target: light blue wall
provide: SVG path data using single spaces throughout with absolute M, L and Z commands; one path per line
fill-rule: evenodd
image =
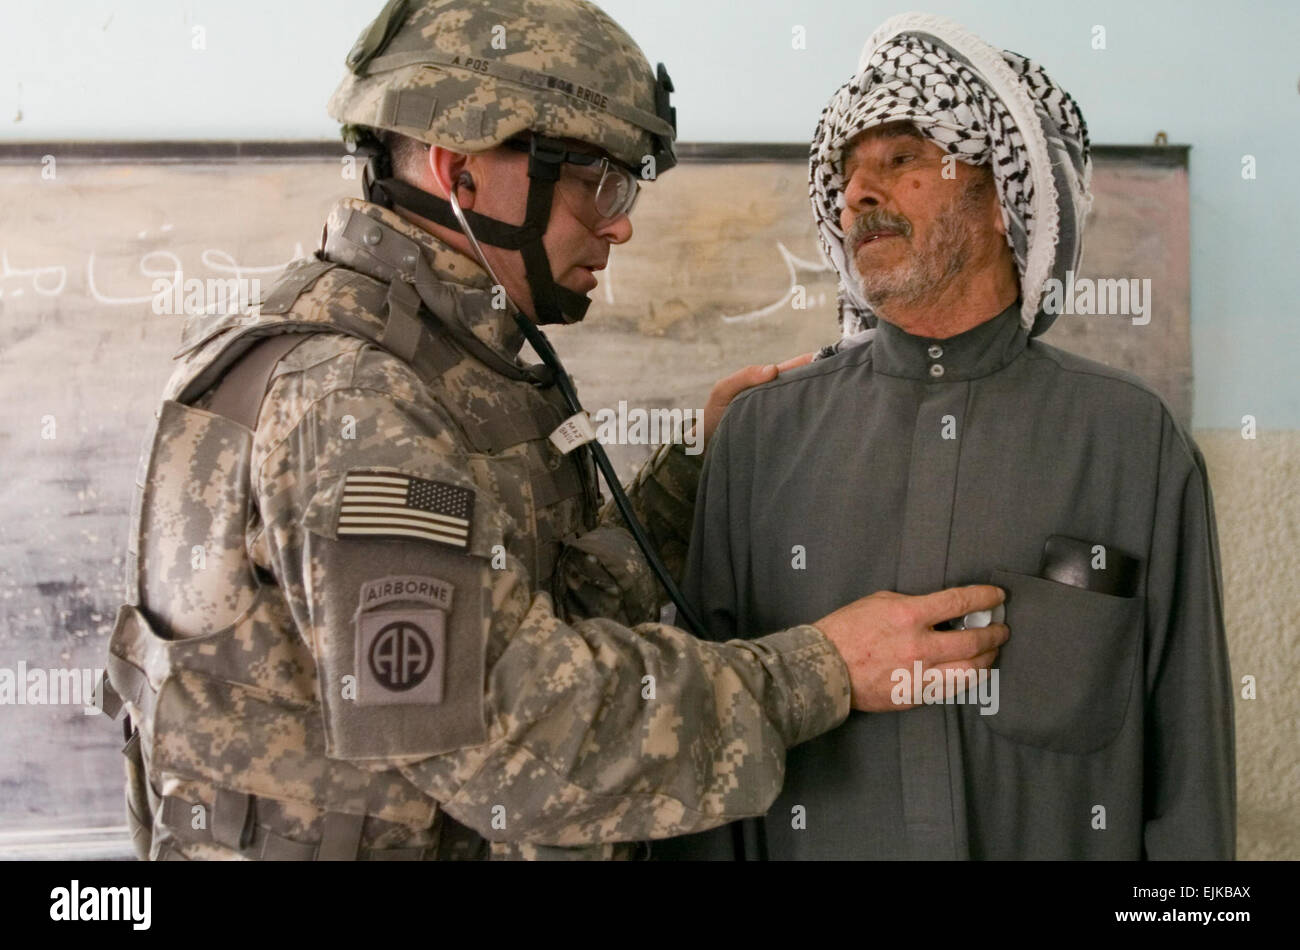
M 1036 58 L 1081 103 L 1095 143 L 1143 143 L 1163 129 L 1171 142 L 1192 144 L 1192 319 L 1197 427 L 1238 425 L 1243 414 L 1255 414 L 1262 428 L 1300 428 L 1300 315 L 1296 276 L 1300 243 L 1300 89 L 1300 5 L 1291 0 L 1264 2 L 1095 0 L 1061 5 L 995 0 L 968 3 L 928 0 L 924 9 L 954 17 L 991 42 Z M 319 138 L 336 134 L 323 105 L 340 75 L 342 58 L 381 0 L 63 0 L 5 0 L 0 15 L 0 139 Z M 666 61 L 676 83 L 681 136 L 686 140 L 807 141 L 824 100 L 854 69 L 862 42 L 878 22 L 909 7 L 837 0 L 606 0 L 604 7 L 637 37 L 651 59 Z M 1240 162 L 1246 153 L 1257 158 L 1258 179 L 1243 181 Z M 1092 49 L 1093 25 L 1105 26 L 1107 49 Z M 792 49 L 794 26 L 806 29 L 807 49 Z M 206 50 L 192 49 L 195 26 L 206 28 Z

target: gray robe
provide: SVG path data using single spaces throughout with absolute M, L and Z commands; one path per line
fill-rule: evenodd
M 978 705 L 950 703 L 888 713 L 853 713 L 843 726 L 789 751 L 785 788 L 765 818 L 655 845 L 656 857 L 727 857 L 909 859 L 1231 859 L 1235 846 L 1233 701 L 1224 631 L 1212 501 L 1202 456 L 1156 394 L 1134 377 L 1027 339 L 1015 306 L 966 333 L 940 342 L 912 336 L 882 321 L 875 339 L 737 397 L 711 444 L 699 493 L 684 588 L 715 638 L 753 637 L 817 618 L 878 589 L 918 595 L 953 585 L 990 582 L 1005 588 L 1011 638 L 998 655 L 1000 710 L 981 716 Z M 1136 594 L 1125 598 L 1041 578 L 1044 542 L 1061 534 L 1139 558 Z

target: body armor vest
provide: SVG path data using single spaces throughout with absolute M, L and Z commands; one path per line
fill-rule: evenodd
M 501 377 L 492 403 L 468 402 L 441 380 L 458 364 L 478 358 L 454 307 L 465 305 L 447 284 L 447 312 L 431 313 L 388 263 L 361 255 L 360 244 L 343 241 L 331 258 L 296 261 L 251 314 L 191 320 L 140 462 L 130 537 L 127 592 L 111 638 L 105 711 L 128 709 L 127 800 L 135 847 L 141 858 L 222 857 L 313 859 L 409 859 L 484 855 L 487 842 L 440 812 L 436 803 L 383 763 L 370 768 L 326 756 L 315 663 L 290 614 L 285 595 L 256 561 L 259 517 L 250 484 L 250 459 L 258 407 L 284 353 L 310 333 L 342 334 L 381 347 L 409 364 L 465 436 L 474 480 L 499 499 L 518 529 L 503 538 L 509 553 L 531 567 L 536 590 L 551 590 L 563 544 L 594 525 L 599 499 L 589 453 L 558 454 L 547 438 L 565 417 L 558 395 L 525 373 Z M 230 744 L 280 750 L 268 763 L 250 755 L 243 769 L 218 771 L 186 732 L 187 718 L 198 715 L 228 723 Z M 341 235 L 367 228 L 409 263 L 410 238 L 354 210 Z M 255 393 L 248 420 L 222 414 L 224 387 L 236 383 Z M 260 346 L 265 367 L 259 378 L 236 378 Z

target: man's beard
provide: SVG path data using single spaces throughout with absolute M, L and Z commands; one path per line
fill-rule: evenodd
M 965 267 L 975 252 L 978 242 L 975 223 L 982 201 L 979 187 L 969 182 L 963 192 L 950 200 L 935 218 L 922 245 L 916 248 L 910 257 L 889 267 L 875 268 L 865 275 L 858 270 L 857 251 L 866 233 L 883 230 L 894 231 L 907 240 L 912 232 L 912 225 L 906 218 L 879 208 L 856 218 L 844 240 L 850 276 L 874 311 L 895 304 L 913 307 L 942 292 Z

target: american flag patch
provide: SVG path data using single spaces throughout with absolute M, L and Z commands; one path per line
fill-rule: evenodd
M 358 536 L 412 538 L 432 541 L 463 549 L 468 549 L 474 497 L 472 490 L 446 483 L 428 480 L 389 470 L 351 471 L 346 475 L 337 528 L 338 536 Z

